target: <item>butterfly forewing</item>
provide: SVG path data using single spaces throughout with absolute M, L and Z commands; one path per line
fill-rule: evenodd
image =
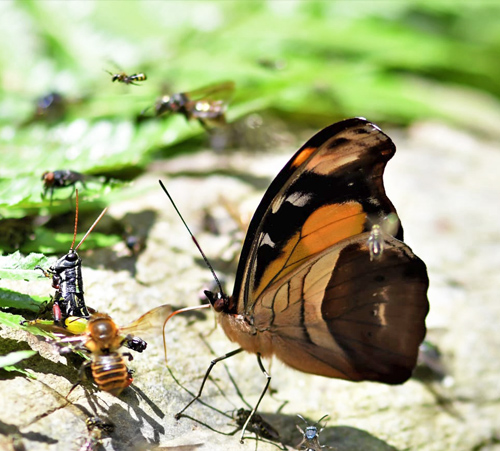
M 321 131 L 305 144 L 286 165 L 268 189 L 252 220 L 244 245 L 238 269 L 233 297 L 239 312 L 250 313 L 255 299 L 269 286 L 295 268 L 297 262 L 322 251 L 337 242 L 371 229 L 366 217 L 384 217 L 396 211 L 385 193 L 382 178 L 385 165 L 395 152 L 395 147 L 391 140 L 374 125 L 363 119 L 351 119 L 333 125 Z M 402 227 L 395 236 L 402 240 Z

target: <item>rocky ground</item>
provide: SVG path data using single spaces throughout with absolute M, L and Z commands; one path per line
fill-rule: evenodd
M 413 379 L 401 386 L 391 387 L 373 383 L 352 383 L 303 374 L 292 370 L 277 361 L 265 363 L 271 371 L 273 396 L 266 396 L 259 412 L 280 433 L 283 443 L 291 449 L 301 441 L 298 413 L 313 422 L 328 413 L 327 426 L 321 433 L 321 443 L 337 450 L 500 450 L 500 305 L 498 301 L 500 250 L 500 183 L 494 168 L 500 167 L 500 148 L 496 142 L 433 123 L 422 123 L 405 130 L 387 130 L 399 148 L 386 170 L 386 189 L 402 220 L 408 245 L 426 262 L 430 278 L 428 338 L 440 347 L 449 375 L 445 380 L 425 384 Z M 265 381 L 254 356 L 241 354 L 216 367 L 201 399 L 207 404 L 196 403 L 186 412 L 191 418 L 174 419 L 174 415 L 192 398 L 179 384 L 195 393 L 212 356 L 207 342 L 218 356 L 236 348 L 215 326 L 212 312 L 176 316 L 167 326 L 168 369 L 164 361 L 161 331 L 154 331 L 147 350 L 129 364 L 135 371 L 135 383 L 118 398 L 93 390 L 91 383 L 78 387 L 65 399 L 79 372 L 47 344 L 23 333 L 2 329 L 0 341 L 1 354 L 32 347 L 51 360 L 37 355 L 26 362 L 26 367 L 37 375 L 36 381 L 14 373 L 1 373 L 0 450 L 79 450 L 88 436 L 84 419 L 94 414 L 115 424 L 115 431 L 101 445 L 108 450 L 167 450 L 276 449 L 276 445 L 254 440 L 250 432 L 244 444 L 239 444 L 238 433 L 224 436 L 238 428 L 230 415 L 245 404 L 237 389 L 251 405 L 256 401 Z M 122 243 L 111 249 L 83 253 L 87 304 L 109 313 L 120 324 L 128 323 L 153 307 L 167 303 L 177 307 L 199 304 L 198 292 L 212 277 L 157 182 L 161 177 L 218 272 L 227 274 L 230 288 L 242 237 L 241 224 L 245 224 L 269 182 L 296 149 L 295 144 L 279 151 L 218 153 L 207 151 L 156 163 L 134 183 L 143 190 L 142 196 L 122 200 L 110 206 L 109 215 L 117 219 L 124 218 L 141 230 L 149 230 L 145 251 L 131 257 Z M 17 289 L 46 296 L 49 287 L 46 279 Z

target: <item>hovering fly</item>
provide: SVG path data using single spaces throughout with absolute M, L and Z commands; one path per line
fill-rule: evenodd
M 37 120 L 56 121 L 63 118 L 66 112 L 67 101 L 64 96 L 56 92 L 52 92 L 36 100 L 36 110 L 34 115 L 33 120 Z
M 188 92 L 182 92 L 170 95 L 163 96 L 156 101 L 155 108 L 155 113 L 157 117 L 167 113 L 178 113 L 183 115 L 188 120 L 197 119 L 202 126 L 207 129 L 209 123 L 218 126 L 226 124 L 225 115 L 227 105 L 233 94 L 235 86 L 231 80 L 226 82 L 210 85 Z
M 105 71 L 108 72 L 112 77 L 111 81 L 113 82 L 117 81 L 128 85 L 130 84 L 138 86 L 139 86 L 139 84 L 135 82 L 141 82 L 147 80 L 147 76 L 143 73 L 133 74 L 129 76 L 125 72 L 121 72 L 114 74 L 109 71 Z

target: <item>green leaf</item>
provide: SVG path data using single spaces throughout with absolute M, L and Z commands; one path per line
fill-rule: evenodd
M 54 338 L 54 336 L 48 332 L 41 329 L 35 326 L 20 324 L 26 319 L 20 315 L 16 315 L 6 312 L 0 310 L 0 324 L 8 327 L 14 329 L 21 330 L 25 330 L 35 335 L 43 336 L 45 337 Z
M 39 312 L 42 305 L 45 303 L 50 301 L 50 297 L 32 296 L 6 289 L 0 287 L 0 308 L 13 308 L 17 310 L 28 310 L 34 312 Z
M 16 351 L 0 357 L 0 368 L 4 368 L 9 366 L 13 366 L 21 361 L 29 358 L 38 353 L 32 350 L 24 350 L 22 351 Z
M 7 366 L 2 369 L 8 372 L 12 372 L 15 371 L 20 373 L 29 378 L 32 379 L 36 380 L 37 379 L 36 375 L 32 372 L 23 368 L 18 367 L 14 365 L 15 366 Z
M 17 250 L 15 253 L 4 256 L 0 256 L 0 279 L 19 280 L 31 281 L 40 279 L 41 273 L 33 270 L 38 265 L 44 268 L 49 267 L 54 260 L 47 257 L 40 253 L 32 253 L 25 257 Z
M 21 322 L 25 320 L 24 316 L 19 315 L 15 315 L 7 312 L 1 311 L 0 312 L 0 324 L 15 329 L 25 329 L 26 327 L 21 325 Z

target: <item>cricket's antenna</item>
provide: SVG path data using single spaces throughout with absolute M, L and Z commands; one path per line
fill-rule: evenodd
M 76 189 L 76 211 L 75 216 L 74 235 L 73 240 L 70 249 L 70 251 L 73 250 L 74 245 L 76 240 L 77 231 L 78 219 L 78 199 L 79 201 L 78 193 L 78 189 Z
M 205 263 L 210 270 L 219 288 L 221 296 L 224 297 L 224 291 L 220 282 L 212 266 L 200 246 L 181 214 L 172 198 L 164 185 L 160 179 L 159 183 L 165 193 L 171 202 L 174 208 L 184 225 L 191 237 L 194 243 L 198 249 Z
M 107 210 L 107 206 L 101 213 L 97 219 L 94 222 L 82 239 L 75 249 L 75 251 L 78 250 L 78 249 L 95 227 L 102 217 L 103 217 Z

